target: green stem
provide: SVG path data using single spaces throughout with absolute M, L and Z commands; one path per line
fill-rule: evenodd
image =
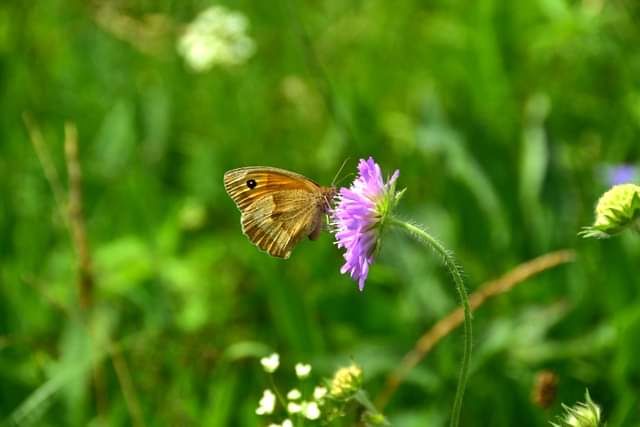
M 277 386 L 276 386 L 274 378 L 272 373 L 268 373 L 268 376 L 271 387 L 273 390 L 279 402 L 285 409 L 286 411 L 287 407 L 287 403 Z
M 460 269 L 457 264 L 452 253 L 445 248 L 442 244 L 421 228 L 413 224 L 391 217 L 389 220 L 391 224 L 407 232 L 435 251 L 439 255 L 442 257 L 444 264 L 449 271 L 454 281 L 460 298 L 464 313 L 464 340 L 463 357 L 452 412 L 450 427 L 456 427 L 459 425 L 462 403 L 468 375 L 470 358 L 472 349 L 472 333 L 471 310 L 466 290 L 463 281 Z

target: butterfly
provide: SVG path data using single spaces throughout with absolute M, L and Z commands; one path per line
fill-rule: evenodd
M 305 237 L 315 241 L 323 227 L 323 217 L 329 210 L 336 191 L 335 186 L 324 187 L 300 174 L 272 167 L 257 166 L 253 167 L 244 167 L 227 171 L 224 175 L 224 188 L 241 212 L 241 224 L 243 233 L 259 248 L 273 256 L 286 259 L 290 256 L 294 246 Z

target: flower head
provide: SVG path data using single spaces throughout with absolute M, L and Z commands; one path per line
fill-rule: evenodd
M 355 394 L 360 388 L 362 384 L 363 374 L 362 369 L 353 363 L 351 366 L 345 367 L 338 370 L 335 374 L 331 382 L 329 394 L 333 398 L 339 400 L 344 400 L 349 398 Z
M 580 235 L 584 237 L 595 237 L 602 238 L 609 237 L 620 232 L 626 228 L 634 227 L 640 231 L 640 186 L 633 184 L 621 184 L 613 187 L 602 195 L 599 200 L 595 209 L 596 219 L 592 226 L 584 228 Z
M 263 395 L 259 402 L 259 406 L 256 410 L 256 414 L 260 415 L 271 414 L 275 407 L 276 397 L 272 391 L 267 388 L 263 393 Z
M 197 72 L 207 71 L 215 65 L 235 65 L 243 63 L 252 55 L 255 49 L 254 41 L 245 33 L 248 26 L 248 20 L 243 14 L 229 10 L 222 6 L 212 6 L 198 15 L 195 20 L 188 25 L 184 33 L 179 39 L 177 49 L 191 68 Z
M 562 419 L 560 425 L 554 423 L 550 423 L 555 427 L 599 427 L 601 420 L 601 411 L 599 406 L 592 401 L 587 390 L 585 397 L 585 402 L 579 402 L 571 408 L 563 404 L 563 406 L 566 412 Z
M 273 373 L 278 368 L 279 364 L 279 356 L 276 352 L 270 355 L 271 356 L 260 358 L 260 362 L 264 369 L 267 373 Z
M 307 378 L 309 375 L 312 369 L 311 365 L 308 364 L 298 363 L 295 366 L 295 372 L 297 377 L 301 379 Z
M 395 191 L 395 183 L 399 175 L 399 170 L 395 171 L 385 184 L 380 167 L 370 156 L 367 160 L 361 159 L 358 165 L 359 175 L 354 181 L 350 188 L 341 188 L 336 198 L 336 205 L 331 214 L 331 222 L 334 227 L 337 246 L 346 250 L 344 254 L 345 262 L 341 269 L 341 273 L 349 273 L 352 279 L 358 281 L 359 288 L 362 292 L 370 268 L 380 244 L 380 237 L 385 221 L 402 194 Z

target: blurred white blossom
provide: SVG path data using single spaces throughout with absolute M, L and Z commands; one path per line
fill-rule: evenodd
M 302 405 L 295 402 L 289 402 L 287 406 L 287 411 L 291 414 L 296 414 L 301 412 L 303 408 Z
M 196 72 L 203 72 L 209 70 L 215 65 L 225 66 L 242 64 L 253 55 L 255 48 L 255 43 L 246 33 L 249 23 L 247 18 L 239 12 L 232 11 L 222 6 L 212 6 L 201 13 L 188 25 L 178 41 L 177 50 L 182 55 L 189 66 Z
M 308 377 L 310 373 L 312 368 L 309 364 L 298 363 L 295 365 L 295 369 L 296 375 L 297 377 L 302 379 Z
M 321 414 L 320 410 L 316 402 L 304 402 L 302 412 L 305 417 L 306 418 L 310 420 L 315 420 L 319 418 Z
M 274 394 L 271 390 L 267 389 L 263 393 L 263 395 L 259 402 L 259 406 L 256 410 L 256 414 L 260 415 L 271 414 L 273 411 L 275 406 L 276 398 Z
M 320 400 L 324 398 L 326 396 L 327 392 L 327 388 L 318 386 L 319 387 L 315 387 L 313 394 L 314 399 L 316 400 Z
M 260 358 L 260 362 L 266 372 L 271 373 L 275 372 L 279 365 L 279 356 L 276 352 L 270 355 L 271 356 Z
M 306 418 L 310 420 L 315 420 L 319 418 L 321 414 L 319 406 L 316 402 L 308 402 L 304 401 L 300 403 L 293 402 L 289 402 L 287 406 L 287 411 L 291 414 L 296 414 L 300 413 Z
M 296 400 L 301 398 L 301 392 L 297 389 L 291 389 L 287 394 L 287 399 L 292 400 Z

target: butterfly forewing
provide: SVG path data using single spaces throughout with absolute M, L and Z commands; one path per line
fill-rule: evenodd
M 225 189 L 241 211 L 241 221 L 243 231 L 253 243 L 273 256 L 284 258 L 288 258 L 294 246 L 304 237 L 312 234 L 320 222 L 325 207 L 324 198 L 324 189 L 314 182 L 301 175 L 281 169 L 266 167 L 248 167 L 228 171 L 224 176 Z

